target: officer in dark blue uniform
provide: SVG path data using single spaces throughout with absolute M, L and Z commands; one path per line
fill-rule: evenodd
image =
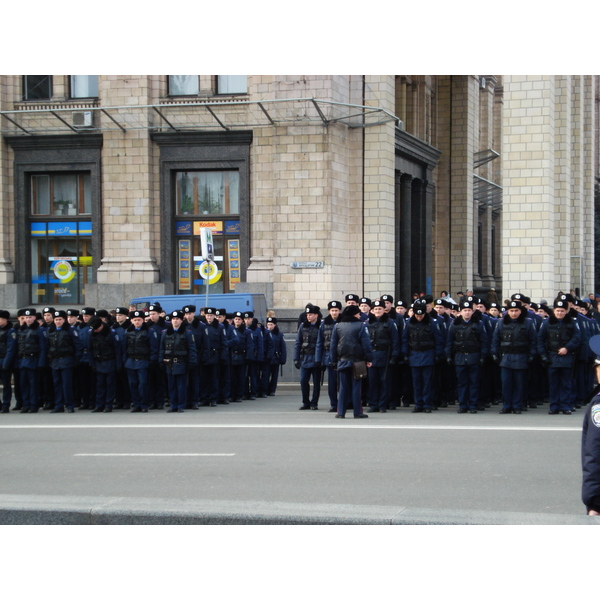
M 507 312 L 498 323 L 493 335 L 491 351 L 493 359 L 500 364 L 501 371 L 503 406 L 499 414 L 520 414 L 524 402 L 527 389 L 527 381 L 528 367 L 533 361 L 537 353 L 537 341 L 535 329 L 532 321 L 527 318 L 527 314 L 520 301 L 514 300 L 509 302 Z
M 88 341 L 88 347 L 90 359 L 90 363 L 95 374 L 96 382 L 96 399 L 95 408 L 90 412 L 113 412 L 113 402 L 116 397 L 116 375 L 122 368 L 122 356 L 118 330 L 112 328 L 98 317 L 93 317 L 89 323 L 91 331 Z
M 246 391 L 245 398 L 251 400 L 255 400 L 258 394 L 259 378 L 259 364 L 264 360 L 264 342 L 261 328 L 259 326 L 258 321 L 254 316 L 253 311 L 248 311 L 244 313 L 244 321 L 247 329 L 251 334 L 253 338 L 253 344 L 251 349 L 247 350 L 246 355 L 247 374 Z
M 158 360 L 165 365 L 169 390 L 170 404 L 169 413 L 178 412 L 184 412 L 187 402 L 187 392 L 188 388 L 187 373 L 197 365 L 198 359 L 195 342 L 187 322 L 184 319 L 184 311 L 173 311 L 170 315 L 170 325 L 161 333 L 160 348 Z
M 446 355 L 448 364 L 455 367 L 459 405 L 458 413 L 477 413 L 479 402 L 480 380 L 480 369 L 489 354 L 490 340 L 487 330 L 482 320 L 474 318 L 474 303 L 464 299 L 460 304 L 460 316 L 452 322 L 449 328 L 446 343 Z
M 129 310 L 124 307 L 117 307 L 115 310 L 115 322 L 111 325 L 111 329 L 115 332 L 118 340 L 118 346 L 120 357 L 117 368 L 115 377 L 116 381 L 116 387 L 114 407 L 119 409 L 130 408 L 131 400 L 128 380 L 126 370 L 122 361 L 123 354 L 126 343 L 126 329 L 130 326 L 129 315 Z
M 306 321 L 298 330 L 294 347 L 294 364 L 297 369 L 300 369 L 300 384 L 302 396 L 302 404 L 299 410 L 317 410 L 320 390 L 321 364 L 316 361 L 316 347 L 319 330 L 319 326 L 317 322 L 320 311 L 320 307 L 312 305 L 306 308 Z M 311 378 L 313 383 L 312 398 L 310 394 L 310 384 Z
M 48 343 L 48 358 L 52 372 L 54 388 L 54 408 L 50 411 L 53 413 L 64 412 L 65 408 L 68 413 L 74 413 L 74 397 L 73 376 L 75 367 L 79 364 L 82 354 L 82 347 L 77 330 L 71 328 L 66 321 L 66 311 L 59 310 L 54 312 L 54 323 L 48 329 L 47 337 Z
M 205 398 L 202 405 L 207 406 L 216 407 L 219 394 L 219 366 L 223 352 L 227 345 L 226 335 L 224 327 L 216 318 L 216 309 L 212 307 L 205 307 L 206 328 L 204 326 L 204 340 L 202 344 L 202 379 L 204 390 Z
M 148 383 L 149 395 L 149 408 L 160 410 L 164 409 L 164 402 L 167 395 L 166 388 L 166 380 L 164 372 L 156 359 L 150 365 L 148 373 L 149 379 Z M 155 332 L 158 340 L 160 340 L 162 333 L 168 326 L 161 314 L 164 312 L 159 302 L 154 302 L 149 305 L 147 310 L 148 316 L 146 323 L 150 331 Z
M 11 381 L 14 361 L 16 356 L 17 350 L 16 332 L 13 328 L 12 324 L 9 320 L 10 316 L 9 312 L 5 310 L 0 310 L 0 377 L 2 382 L 3 388 L 2 402 L 0 410 L 1 413 L 9 413 L 12 396 L 12 388 Z
M 544 362 L 548 367 L 550 401 L 549 414 L 555 415 L 562 411 L 563 414 L 571 414 L 572 409 L 571 402 L 572 370 L 576 355 L 581 345 L 582 337 L 578 324 L 570 315 L 567 301 L 555 300 L 553 314 L 543 322 L 538 335 L 538 352 Z
M 591 394 L 591 399 L 585 413 L 582 431 L 582 447 L 581 451 L 583 479 L 582 484 L 582 500 L 586 508 L 587 514 L 591 516 L 600 516 L 600 385 L 597 385 Z M 595 373 L 596 381 L 600 381 L 600 334 L 590 337 L 589 347 L 595 356 Z
M 267 383 L 267 390 L 268 396 L 274 396 L 276 392 L 280 367 L 287 363 L 287 349 L 283 333 L 279 329 L 277 325 L 277 318 L 269 316 L 266 321 L 266 327 L 267 331 L 266 336 L 269 339 L 267 360 L 269 365 L 269 377 Z
M 242 311 L 238 311 L 234 313 L 233 323 L 234 321 L 233 336 L 230 346 L 231 362 L 231 394 L 232 402 L 241 402 L 243 398 L 245 391 L 247 371 L 246 360 L 246 354 L 253 351 L 254 339 L 251 333 L 246 327 Z
M 17 365 L 19 372 L 22 401 L 21 413 L 37 413 L 39 408 L 39 370 L 47 364 L 47 340 L 36 318 L 36 313 L 34 309 L 27 308 L 23 310 L 24 322 L 16 331 L 17 335 L 18 354 Z
M 372 312 L 366 325 L 368 331 L 373 353 L 372 364 L 368 371 L 369 413 L 381 412 L 385 413 L 388 407 L 391 384 L 391 368 L 397 364 L 400 354 L 400 339 L 398 329 L 395 322 L 385 311 L 385 303 L 380 300 L 375 300 L 372 304 Z
M 198 361 L 195 367 L 188 369 L 188 383 L 187 408 L 197 410 L 203 394 L 202 375 L 202 362 L 201 358 L 203 353 L 204 331 L 206 324 L 202 317 L 196 316 L 196 305 L 185 305 L 182 309 L 186 321 L 194 339 Z
M 413 315 L 409 320 L 404 330 L 402 340 L 402 355 L 408 357 L 413 385 L 413 395 L 415 406 L 412 413 L 431 413 L 433 406 L 433 378 L 434 366 L 442 361 L 444 357 L 444 344 L 443 337 L 436 322 L 428 315 L 426 303 L 422 301 L 416 301 L 413 306 Z
M 218 378 L 219 382 L 218 399 L 218 403 L 228 405 L 231 401 L 231 361 L 230 348 L 233 342 L 233 330 L 234 326 L 227 320 L 227 313 L 225 308 L 215 310 L 215 315 L 218 322 L 223 325 L 225 333 L 225 338 L 226 342 L 221 354 L 219 362 Z
M 326 368 L 327 374 L 328 395 L 330 402 L 330 407 L 328 412 L 337 412 L 338 400 L 338 374 L 330 358 L 331 350 L 331 336 L 335 325 L 339 320 L 342 307 L 341 302 L 337 301 L 330 301 L 328 304 L 328 316 L 323 319 L 319 326 L 319 334 L 317 340 L 316 354 L 315 358 L 316 362 L 321 364 L 322 374 Z
M 131 412 L 148 412 L 150 399 L 149 386 L 149 371 L 151 363 L 158 363 L 159 341 L 156 331 L 150 329 L 145 322 L 146 312 L 136 310 L 129 314 L 131 323 L 126 332 L 126 337 L 124 363 L 127 373 L 131 396 L 132 404 Z
M 40 396 L 43 410 L 51 410 L 54 406 L 54 386 L 52 369 L 48 363 L 44 368 L 40 370 Z M 44 307 L 41 312 L 43 320 L 41 328 L 47 339 L 49 328 L 53 325 L 54 319 L 55 308 L 51 307 Z

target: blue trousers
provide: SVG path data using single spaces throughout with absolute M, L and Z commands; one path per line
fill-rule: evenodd
M 269 365 L 269 378 L 267 388 L 267 395 L 274 395 L 276 391 L 277 387 L 280 368 L 279 364 L 274 365 Z
M 19 372 L 22 400 L 22 408 L 33 409 L 39 409 L 39 375 L 36 369 L 20 368 Z
M 390 373 L 389 366 L 387 369 L 385 366 L 379 367 L 371 366 L 368 371 L 368 380 L 369 406 L 372 408 L 383 409 L 387 409 L 388 405 L 389 377 Z
M 143 369 L 127 369 L 127 373 L 131 396 L 132 408 L 148 408 L 149 404 L 149 388 L 148 384 L 149 378 L 149 368 Z
M 54 404 L 55 408 L 74 408 L 73 378 L 73 368 L 56 369 L 52 368 L 52 374 L 54 386 Z
M 11 386 L 12 371 L 10 368 L 5 370 L 0 370 L 0 377 L 3 386 L 2 407 L 4 409 L 10 408 L 12 397 L 12 384 Z
M 572 381 L 572 374 L 571 367 L 563 368 L 548 367 L 549 389 L 549 409 L 552 411 L 566 411 L 572 409 L 571 399 Z
M 501 366 L 502 395 L 503 401 L 503 409 L 508 410 L 521 410 L 527 386 L 527 369 L 512 369 Z
M 333 368 L 328 366 L 327 369 L 328 393 L 331 408 L 337 408 L 338 404 L 338 374 L 337 370 Z
M 413 396 L 415 407 L 423 409 L 432 409 L 433 391 L 433 375 L 434 367 L 433 366 L 411 367 L 411 372 L 413 387 Z
M 338 371 L 339 375 L 339 389 L 337 410 L 339 415 L 345 415 L 349 403 L 352 402 L 354 415 L 358 415 L 362 413 L 362 403 L 361 399 L 362 387 L 362 380 L 355 380 L 353 376 L 353 368 L 349 367 Z
M 456 365 L 455 367 L 457 382 L 457 392 L 459 403 L 461 409 L 477 410 L 478 406 L 479 392 L 479 379 L 480 369 L 478 364 L 474 365 Z
M 187 382 L 187 373 L 183 373 L 178 375 L 172 375 L 167 369 L 167 381 L 169 393 L 171 410 L 182 410 L 186 408 L 187 400 L 187 393 L 188 389 Z
M 245 389 L 247 370 L 246 365 L 234 364 L 231 368 L 231 398 L 236 401 L 241 401 L 245 393 Z
M 113 370 L 107 373 L 103 373 L 96 371 L 96 408 L 106 408 L 107 406 L 111 406 L 116 396 L 116 374 Z
M 317 406 L 320 394 L 320 381 L 321 369 L 316 367 L 308 368 L 301 367 L 300 372 L 300 383 L 303 405 L 308 406 Z M 312 377 L 313 387 L 312 400 L 310 397 L 310 381 Z

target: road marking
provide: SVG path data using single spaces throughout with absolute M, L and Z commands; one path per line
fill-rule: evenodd
M 512 426 L 505 425 L 501 426 L 482 426 L 472 425 L 468 426 L 452 425 L 401 425 L 366 423 L 362 421 L 358 423 L 312 424 L 174 424 L 56 424 L 0 425 L 0 429 L 164 429 L 168 428 L 233 429 L 340 429 L 381 430 L 385 429 L 394 430 L 421 430 L 476 431 L 544 431 L 553 432 L 558 431 L 581 432 L 581 426 L 575 427 L 556 427 Z
M 227 454 L 223 453 L 168 453 L 79 453 L 73 455 L 77 457 L 229 457 L 236 455 L 232 453 Z

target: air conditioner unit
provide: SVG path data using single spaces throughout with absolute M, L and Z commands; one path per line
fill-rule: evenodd
M 93 127 L 93 111 L 79 111 L 77 112 L 73 112 L 72 119 L 73 117 L 73 126 L 82 128 Z

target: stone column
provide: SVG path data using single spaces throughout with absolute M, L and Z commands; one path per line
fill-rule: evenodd
M 411 175 L 403 174 L 400 183 L 400 228 L 399 232 L 400 240 L 400 254 L 398 258 L 400 265 L 400 280 L 399 284 L 400 298 L 408 302 L 411 297 L 412 293 L 412 197 L 412 181 L 413 179 Z

